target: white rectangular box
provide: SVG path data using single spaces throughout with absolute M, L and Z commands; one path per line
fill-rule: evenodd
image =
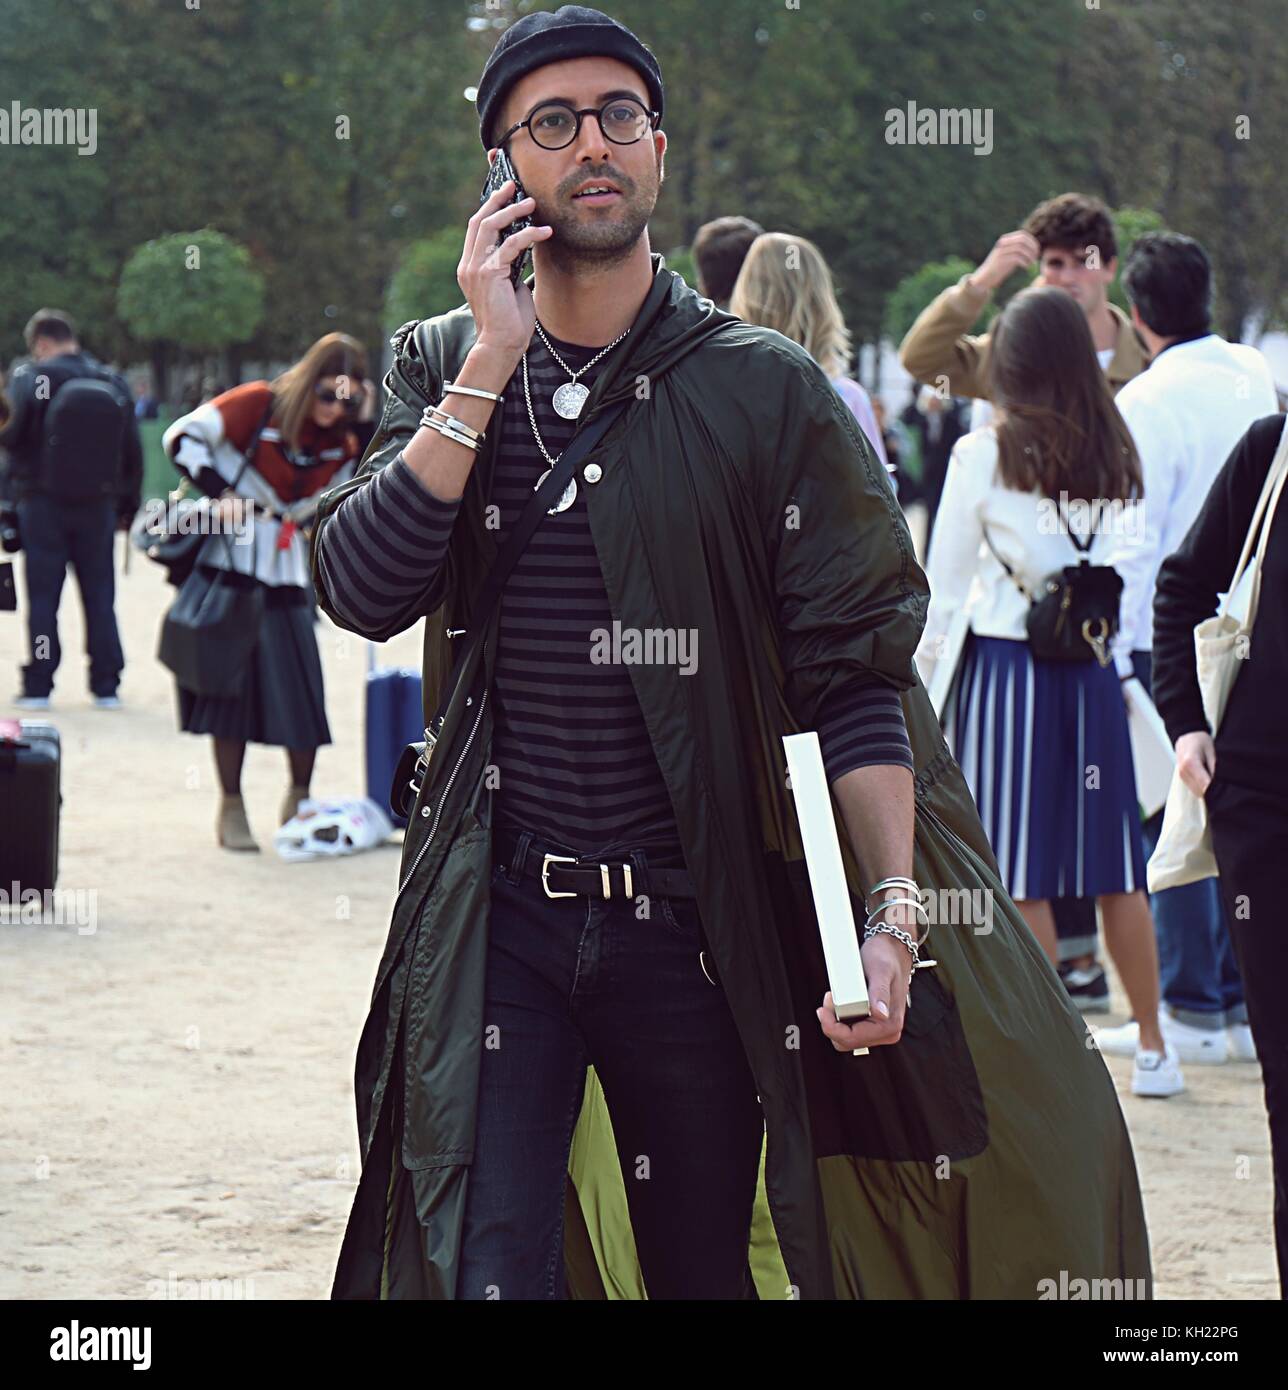
M 851 1023 L 869 1017 L 870 1008 L 860 949 L 829 790 L 817 732 L 807 732 L 783 737 L 790 781 L 799 819 L 802 841 L 836 1016 L 841 1022 Z M 855 1055 L 865 1055 L 868 1049 L 855 1049 Z

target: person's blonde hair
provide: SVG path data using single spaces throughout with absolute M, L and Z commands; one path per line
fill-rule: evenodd
M 319 338 L 297 362 L 270 382 L 274 397 L 273 419 L 290 449 L 299 448 L 301 431 L 314 405 L 314 388 L 322 378 L 331 376 L 347 378 L 347 391 L 341 391 L 338 383 L 336 393 L 358 399 L 367 373 L 367 361 L 364 346 L 350 335 L 334 332 Z
M 774 329 L 801 345 L 831 378 L 843 375 L 849 370 L 852 341 L 836 298 L 830 268 L 816 245 L 806 238 L 771 231 L 758 237 L 751 245 L 736 281 L 728 311 L 745 321 Z

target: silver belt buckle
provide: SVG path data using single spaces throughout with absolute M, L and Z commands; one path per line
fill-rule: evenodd
M 435 736 L 431 734 L 430 730 L 426 729 L 426 748 L 418 757 L 413 767 L 412 776 L 409 780 L 408 785 L 417 800 L 420 796 L 425 776 L 428 771 L 430 755 L 435 741 Z M 420 781 L 416 780 L 419 774 Z
M 550 888 L 548 880 L 548 871 L 551 863 L 577 863 L 577 856 L 560 856 L 547 853 L 543 858 L 541 874 L 543 889 L 547 897 L 552 899 L 579 896 L 574 892 L 555 891 Z

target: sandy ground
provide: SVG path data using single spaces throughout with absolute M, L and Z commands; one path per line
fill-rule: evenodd
M 50 717 L 61 729 L 64 763 L 60 888 L 84 892 L 90 923 L 0 925 L 0 1297 L 142 1298 L 200 1294 L 200 1281 L 242 1281 L 224 1289 L 261 1299 L 326 1297 L 358 1169 L 351 1066 L 392 904 L 399 857 L 397 844 L 333 863 L 284 865 L 270 849 L 277 807 L 287 782 L 284 753 L 253 746 L 246 757 L 245 791 L 251 822 L 265 852 L 232 856 L 214 843 L 215 784 L 208 740 L 178 733 L 171 680 L 153 656 L 159 619 L 171 593 L 157 569 L 136 555 L 118 585 L 118 611 L 128 662 L 119 712 L 93 710 L 84 687 L 80 602 L 63 591 L 63 663 Z M 1159 1297 L 1213 1299 L 1277 1297 L 1270 1229 L 1271 1183 L 1259 1068 L 1249 1064 L 1187 1069 L 1190 1091 L 1168 1101 L 1141 1101 L 1127 1094 L 1130 1062 L 1108 1058 L 1132 1133 L 1146 1197 Z M 361 795 L 364 644 L 322 618 L 318 624 L 334 744 L 320 751 L 314 786 L 317 794 Z M 5 716 L 25 649 L 17 615 L 0 614 L 0 716 Z M 385 646 L 382 663 L 414 663 L 420 646 L 415 631 Z

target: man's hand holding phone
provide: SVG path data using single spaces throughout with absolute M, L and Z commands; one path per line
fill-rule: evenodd
M 510 360 L 505 381 L 518 364 L 535 328 L 535 311 L 530 290 L 525 282 L 511 283 L 511 266 L 533 245 L 552 236 L 553 228 L 534 224 L 507 236 L 504 231 L 513 223 L 531 215 L 536 203 L 531 197 L 511 203 L 515 190 L 514 180 L 507 180 L 485 200 L 470 220 L 456 279 L 473 312 L 476 328 L 476 346 Z
M 548 238 L 554 230 L 548 226 L 529 226 L 506 236 L 503 230 L 531 213 L 535 201 L 526 198 L 514 203 L 515 181 L 507 180 L 485 199 L 469 221 L 456 279 L 472 310 L 477 336 L 455 378 L 454 385 L 499 394 L 505 390 L 528 345 L 535 327 L 535 308 L 529 287 L 521 281 L 516 286 L 511 279 L 511 264 L 537 242 Z M 433 428 L 420 427 L 403 451 L 403 459 L 430 493 L 444 502 L 461 498 L 476 459 L 476 448 L 446 437 Z M 475 432 L 485 433 L 494 417 L 494 401 L 448 389 L 442 401 L 443 410 Z

